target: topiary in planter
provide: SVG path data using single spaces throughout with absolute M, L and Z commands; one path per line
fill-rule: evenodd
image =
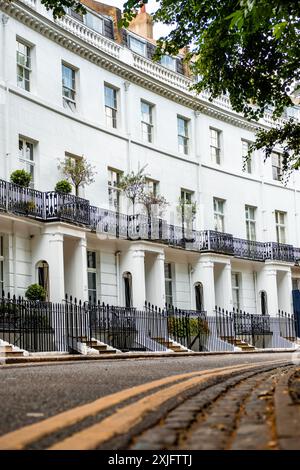
M 29 187 L 31 180 L 31 174 L 27 172 L 24 170 L 16 170 L 10 174 L 10 181 L 15 184 L 25 188 Z
M 46 297 L 46 293 L 45 289 L 41 286 L 37 284 L 31 284 L 27 289 L 25 293 L 25 297 L 29 300 L 36 301 L 44 301 Z
M 61 180 L 57 182 L 55 188 L 55 192 L 63 194 L 70 194 L 72 191 L 72 185 L 68 182 L 70 181 L 65 180 Z

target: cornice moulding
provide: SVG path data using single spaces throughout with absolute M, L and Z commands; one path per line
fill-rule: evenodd
M 58 24 L 52 22 L 27 6 L 18 2 L 8 2 L 4 0 L 0 0 L 0 9 L 7 14 L 67 49 L 79 55 L 85 59 L 129 81 L 145 88 L 168 99 L 199 112 L 203 113 L 217 119 L 246 129 L 255 133 L 259 128 L 266 128 L 268 127 L 260 123 L 251 122 L 229 110 L 227 111 L 220 108 L 215 104 L 206 102 L 199 97 L 190 95 L 183 91 L 177 89 L 168 84 L 164 84 L 156 78 L 151 78 L 144 71 L 140 71 L 133 66 L 129 66 L 116 58 L 90 44 L 86 43 L 81 39 L 68 31 Z

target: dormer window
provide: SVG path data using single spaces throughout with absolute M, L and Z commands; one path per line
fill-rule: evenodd
M 103 24 L 103 19 L 99 17 L 88 12 L 87 12 L 85 16 L 85 22 L 86 26 L 95 31 L 101 34 L 103 34 L 103 29 L 104 31 Z
M 87 11 L 85 15 L 76 12 L 75 10 L 71 8 L 67 8 L 67 13 L 78 21 L 85 24 L 87 27 L 101 34 L 103 34 L 103 19 L 88 11 Z
M 163 55 L 161 58 L 161 65 L 162 65 L 167 68 L 171 70 L 176 71 L 176 59 L 168 55 Z
M 130 35 L 129 38 L 129 46 L 132 51 L 139 54 L 143 56 L 146 56 L 146 43 Z

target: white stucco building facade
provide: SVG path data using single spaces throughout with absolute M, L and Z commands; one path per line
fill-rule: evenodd
M 159 307 L 168 302 L 181 309 L 201 309 L 211 313 L 216 305 L 226 309 L 238 308 L 250 313 L 268 313 L 275 316 L 279 309 L 292 313 L 292 288 L 298 288 L 300 248 L 300 176 L 296 171 L 285 186 L 278 178 L 281 164 L 280 151 L 267 161 L 258 152 L 245 167 L 243 157 L 247 144 L 254 140 L 258 124 L 249 122 L 232 111 L 226 97 L 210 103 L 206 95 L 197 96 L 189 89 L 193 81 L 180 70 L 180 64 L 171 61 L 162 66 L 147 58 L 148 41 L 128 31 L 125 42 L 115 39 L 109 16 L 99 14 L 88 21 L 68 15 L 57 21 L 35 0 L 7 2 L 0 0 L 0 177 L 2 181 L 0 191 L 1 289 L 22 296 L 30 283 L 41 282 L 47 287 L 49 301 L 60 302 L 67 293 L 85 301 L 90 298 L 112 305 L 142 307 L 146 300 Z M 116 190 L 119 176 L 145 166 L 150 185 L 169 202 L 166 222 L 157 227 L 154 239 L 148 241 L 141 228 L 125 228 L 125 216 L 119 217 L 120 230 L 116 237 L 111 237 L 116 203 L 121 214 L 126 214 L 128 200 Z M 96 168 L 95 182 L 81 190 L 82 205 L 66 217 L 60 216 L 53 190 L 61 176 L 56 162 L 66 157 L 84 157 Z M 33 189 L 29 201 L 35 201 L 29 212 L 21 213 L 18 198 L 5 182 L 9 181 L 11 172 L 24 167 L 33 174 Z M 197 210 L 192 240 L 182 243 L 176 215 L 176 206 L 181 196 L 196 202 Z M 273 123 L 267 114 L 259 125 L 268 127 Z

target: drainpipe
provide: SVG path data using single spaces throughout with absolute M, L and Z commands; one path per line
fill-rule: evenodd
M 4 98 L 3 129 L 3 149 L 4 177 L 8 181 L 8 168 L 9 146 L 9 94 L 8 81 L 6 75 L 6 26 L 10 17 L 4 14 L 1 15 L 2 31 L 2 52 L 1 50 L 2 58 L 2 75 L 4 86 Z
M 197 195 L 196 199 L 198 216 L 196 218 L 196 230 L 204 229 L 204 222 L 203 217 L 204 215 L 201 207 L 202 201 L 201 187 L 202 173 L 202 168 L 200 154 L 199 150 L 198 127 L 198 119 L 200 115 L 200 111 L 194 111 L 194 115 L 195 117 L 194 121 L 195 125 L 194 126 L 194 149 L 195 157 L 199 165 L 197 169 Z
M 126 167 L 127 173 L 129 173 L 131 168 L 131 134 L 130 117 L 130 113 L 129 98 L 128 94 L 130 86 L 131 83 L 127 81 L 124 82 L 125 96 L 125 130 L 127 137 L 127 144 Z
M 188 264 L 189 279 L 190 293 L 190 309 L 193 309 L 193 290 L 192 279 L 192 275 L 194 271 L 194 270 L 191 264 Z
M 298 224 L 298 220 L 297 201 L 297 191 L 295 178 L 295 174 L 293 174 L 293 185 L 294 191 L 293 189 L 294 197 L 294 212 L 295 222 L 294 226 L 295 232 L 295 239 L 294 241 L 297 247 L 299 246 Z
M 258 300 L 257 283 L 257 273 L 255 270 L 253 273 L 254 288 L 255 298 L 255 308 L 257 314 L 258 312 Z
M 120 300 L 121 300 L 120 283 L 120 257 L 121 251 L 117 251 L 115 252 L 116 262 L 116 267 L 117 285 L 117 301 L 119 307 L 121 305 Z

